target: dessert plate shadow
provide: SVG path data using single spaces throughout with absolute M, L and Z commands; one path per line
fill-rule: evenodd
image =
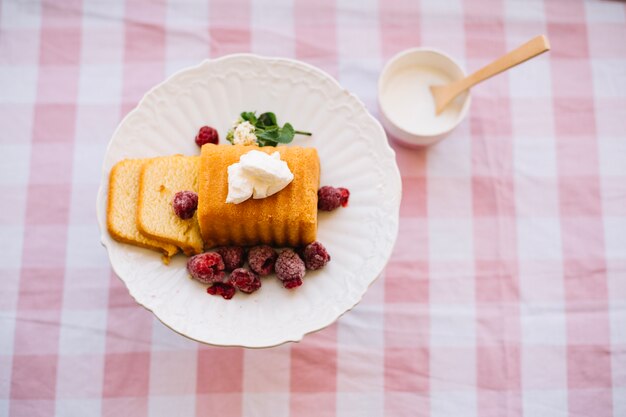
M 114 271 L 125 284 L 131 296 L 172 330 L 194 340 L 212 345 L 263 348 L 301 340 L 305 334 L 327 327 L 357 304 L 388 262 L 397 236 L 401 195 L 401 180 L 394 153 L 381 126 L 354 95 L 344 89 L 328 74 L 310 65 L 290 59 L 262 57 L 248 54 L 238 54 L 205 61 L 198 65 L 178 72 L 148 92 L 136 108 L 125 117 L 113 135 L 106 152 L 97 199 L 97 214 L 102 243 L 106 248 Z M 108 176 L 113 164 L 125 158 L 151 157 L 176 154 L 199 155 L 194 138 L 200 126 L 209 125 L 217 128 L 223 144 L 225 133 L 242 110 L 259 112 L 274 111 L 281 123 L 289 122 L 298 129 L 313 132 L 311 137 L 296 136 L 292 145 L 318 148 L 321 165 L 321 185 L 345 186 L 351 193 L 349 206 L 329 213 L 319 212 L 318 240 L 325 245 L 332 257 L 331 262 L 320 271 L 307 271 L 303 285 L 295 290 L 285 290 L 274 276 L 263 278 L 261 290 L 249 295 L 238 292 L 231 301 L 208 295 L 205 286 L 191 279 L 186 270 L 186 257 L 177 254 L 166 267 L 158 253 L 113 241 L 106 229 L 106 213 Z

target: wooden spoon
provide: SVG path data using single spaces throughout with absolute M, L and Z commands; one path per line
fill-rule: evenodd
M 438 115 L 444 110 L 446 106 L 460 94 L 476 84 L 528 60 L 549 50 L 550 46 L 547 39 L 544 35 L 540 35 L 499 58 L 470 75 L 466 77 L 446 85 L 438 86 L 429 86 L 435 102 L 436 108 L 436 114 Z

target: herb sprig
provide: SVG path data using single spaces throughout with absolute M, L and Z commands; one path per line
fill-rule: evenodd
M 257 117 L 255 112 L 243 112 L 239 115 L 242 121 L 247 121 L 255 127 L 255 133 L 259 146 L 275 146 L 278 144 L 286 144 L 291 142 L 296 134 L 311 136 L 310 132 L 295 130 L 290 123 L 285 123 L 282 127 L 278 124 L 276 116 L 273 112 L 266 112 L 261 114 Z M 228 135 L 227 139 L 232 142 L 232 135 Z

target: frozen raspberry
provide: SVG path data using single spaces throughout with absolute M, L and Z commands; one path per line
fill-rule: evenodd
M 300 255 L 301 255 L 304 261 L 306 268 L 310 270 L 317 270 L 323 267 L 331 260 L 330 256 L 323 245 L 319 242 L 316 241 L 306 246 Z
M 236 289 L 231 283 L 216 282 L 211 286 L 207 288 L 207 293 L 214 295 L 221 295 L 225 299 L 230 299 L 235 295 Z
M 337 189 L 341 192 L 341 205 L 342 207 L 346 207 L 348 204 L 350 193 L 348 189 L 341 187 Z
M 176 215 L 182 219 L 188 219 L 192 218 L 197 208 L 198 202 L 198 195 L 191 191 L 181 191 L 176 193 L 172 201 L 172 206 Z
M 325 211 L 331 211 L 337 208 L 342 205 L 342 193 L 340 189 L 330 186 L 322 186 L 318 191 L 318 209 Z
M 248 254 L 248 261 L 250 268 L 260 276 L 265 276 L 273 272 L 276 260 L 278 255 L 274 249 L 266 245 L 252 247 Z
M 195 138 L 195 143 L 200 147 L 205 144 L 210 143 L 214 144 L 218 144 L 219 140 L 219 136 L 217 131 L 213 128 L 208 126 L 202 126 L 199 131 Z
M 261 281 L 258 275 L 251 271 L 245 268 L 238 268 L 233 270 L 230 276 L 230 283 L 234 285 L 236 288 L 245 293 L 251 293 L 257 290 L 261 287 Z
M 187 269 L 193 278 L 203 283 L 207 284 L 222 281 L 224 277 L 224 263 L 221 256 L 218 253 L 212 252 L 201 253 L 190 258 L 187 263 Z
M 232 271 L 243 266 L 245 260 L 244 257 L 245 255 L 243 247 L 235 246 L 226 246 L 215 249 L 217 250 L 215 251 L 221 255 L 225 266 L 225 271 Z
M 305 264 L 295 251 L 287 249 L 280 253 L 276 261 L 275 268 L 277 277 L 284 283 L 282 284 L 286 286 L 284 282 L 289 281 L 299 280 L 301 281 L 305 274 Z M 298 286 L 301 284 L 293 285 Z M 291 285 L 295 283 L 290 283 Z M 286 287 L 291 288 L 293 287 Z
M 302 285 L 303 282 L 302 279 L 298 278 L 294 279 L 288 280 L 285 281 L 282 281 L 284 288 L 289 289 L 295 288 Z

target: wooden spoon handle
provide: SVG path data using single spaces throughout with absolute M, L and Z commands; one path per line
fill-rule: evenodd
M 473 73 L 467 77 L 460 80 L 452 84 L 457 94 L 469 88 L 482 81 L 500 73 L 510 68 L 520 64 L 540 54 L 550 50 L 550 46 L 547 39 L 544 35 L 539 35 L 529 41 Z

